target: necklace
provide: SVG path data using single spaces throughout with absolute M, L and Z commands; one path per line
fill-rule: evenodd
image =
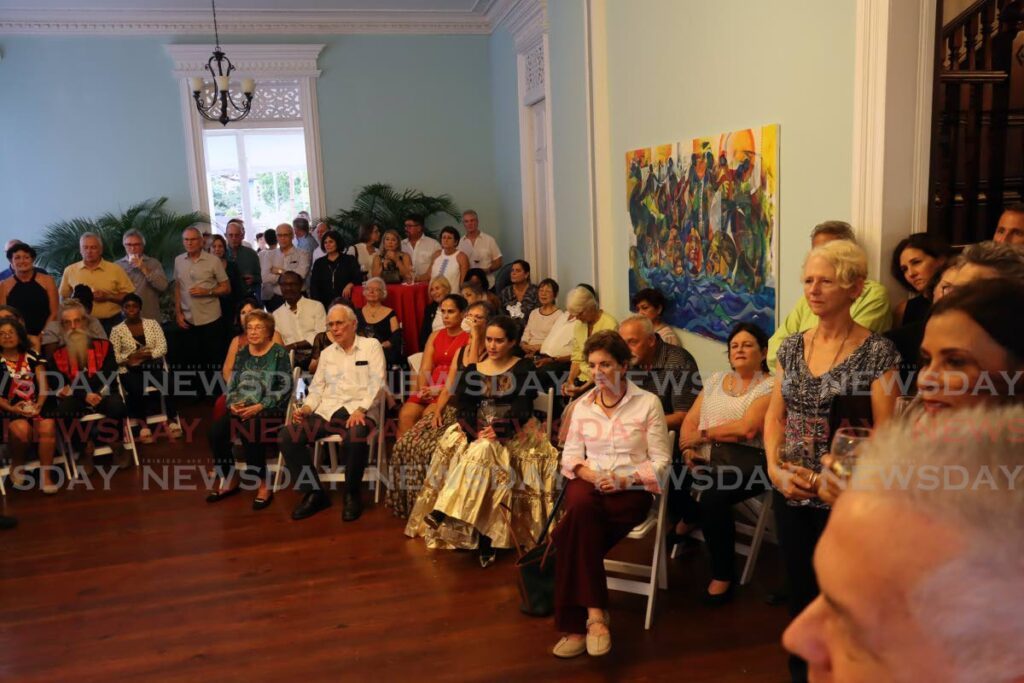
M 611 409 L 615 408 L 618 404 L 622 402 L 626 394 L 626 391 L 623 391 L 621 395 L 610 405 L 606 402 L 605 397 L 605 393 L 602 389 L 599 394 L 600 404 L 606 409 Z
M 853 327 L 852 323 L 847 329 L 839 347 L 836 352 L 827 370 L 822 375 L 826 374 L 832 370 L 835 366 L 839 356 L 844 348 Z M 820 330 L 820 325 L 815 328 L 815 332 L 812 336 L 811 342 L 809 346 L 806 362 L 808 367 L 808 371 L 810 371 L 810 363 L 813 358 L 814 345 L 818 334 Z

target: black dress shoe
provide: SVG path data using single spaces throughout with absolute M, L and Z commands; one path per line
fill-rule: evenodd
M 294 509 L 291 516 L 293 520 L 301 520 L 309 517 L 331 506 L 331 501 L 328 495 L 321 491 L 315 491 L 306 493 L 299 505 Z
M 240 486 L 236 486 L 230 489 L 222 491 L 214 491 L 209 493 L 205 499 L 207 503 L 212 503 L 221 501 L 237 494 L 241 491 Z
M 274 496 L 273 492 L 268 492 L 265 497 L 258 497 L 254 499 L 252 506 L 253 510 L 256 511 L 262 510 L 269 506 L 273 502 Z
M 361 502 L 358 495 L 346 494 L 344 506 L 342 514 L 342 520 L 345 522 L 355 521 L 360 517 L 362 510 Z

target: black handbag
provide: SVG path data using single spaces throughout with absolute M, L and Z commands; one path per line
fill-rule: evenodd
M 737 469 L 743 473 L 744 477 L 748 477 L 758 466 L 764 466 L 766 462 L 766 453 L 764 449 L 738 443 L 717 441 L 712 443 L 710 455 L 710 464 L 714 467 L 721 467 L 725 466 Z
M 517 583 L 521 598 L 520 611 L 528 616 L 541 617 L 550 616 L 554 611 L 554 594 L 556 549 L 547 534 L 556 517 L 568 487 L 563 487 L 557 499 L 550 515 L 535 546 L 526 552 L 522 551 L 521 547 L 512 530 L 511 512 L 507 506 L 503 506 L 506 519 L 518 556 L 515 564 Z

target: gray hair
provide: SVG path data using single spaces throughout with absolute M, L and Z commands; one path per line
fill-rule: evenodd
M 591 291 L 584 287 L 576 287 L 569 292 L 566 302 L 566 309 L 569 314 L 576 315 L 588 310 L 595 310 L 599 309 L 599 303 Z
M 76 299 L 73 298 L 69 298 L 60 303 L 58 314 L 58 320 L 61 319 L 64 313 L 73 310 L 81 311 L 80 312 L 87 317 L 88 313 L 84 305 Z
M 364 283 L 363 287 L 365 292 L 366 287 L 373 283 L 379 285 L 383 293 L 382 300 L 386 300 L 388 293 L 386 282 L 380 277 L 371 277 Z
M 866 495 L 882 496 L 905 503 L 930 518 L 959 531 L 965 542 L 954 559 L 932 569 L 914 589 L 910 597 L 910 613 L 924 631 L 934 635 L 955 660 L 957 680 L 1007 681 L 1024 672 L 1024 613 L 1018 601 L 1024 569 L 1024 431 L 1024 405 L 956 411 L 940 425 L 932 422 L 925 429 L 916 421 L 895 421 L 875 435 L 860 455 L 850 487 Z
M 200 228 L 196 224 L 191 226 L 187 227 L 182 231 L 182 236 L 191 231 L 192 231 L 199 235 L 200 238 L 204 238 L 204 234 Z
M 464 217 L 468 215 L 471 215 L 477 218 L 479 218 L 477 211 L 473 209 L 467 209 L 462 212 L 462 216 Z
M 80 246 L 82 242 L 89 238 L 96 239 L 100 244 L 102 248 L 103 245 L 103 241 L 99 234 L 94 232 L 88 231 L 81 234 L 79 240 Z
M 638 325 L 647 337 L 655 334 L 655 330 L 653 324 L 650 319 L 642 315 L 636 314 L 628 317 L 621 321 L 619 325 L 620 330 L 628 324 Z
M 1024 282 L 1024 249 L 1019 246 L 998 243 L 991 241 L 983 241 L 966 247 L 961 254 L 954 262 L 955 266 L 971 265 L 990 268 L 996 271 L 998 277 Z
M 146 244 L 146 239 L 143 233 L 138 230 L 133 228 L 125 232 L 122 236 L 122 244 L 124 240 L 130 237 L 137 237 L 141 239 L 143 246 L 147 245 Z
M 344 304 L 339 303 L 331 306 L 328 312 L 328 314 L 336 309 L 341 309 L 344 315 L 346 321 L 352 321 L 357 319 L 356 315 L 352 308 Z
M 812 242 L 818 235 L 823 234 L 831 236 L 837 239 L 850 241 L 856 243 L 856 237 L 851 225 L 845 221 L 833 220 L 827 220 L 816 225 L 811 232 L 811 238 Z

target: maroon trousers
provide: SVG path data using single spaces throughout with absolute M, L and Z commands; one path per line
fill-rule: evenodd
M 605 555 L 636 526 L 646 518 L 652 503 L 652 494 L 643 490 L 626 491 L 610 494 L 599 494 L 591 483 L 578 478 L 568 481 L 564 502 L 564 516 L 552 533 L 552 539 L 557 549 L 555 588 L 555 621 L 557 629 L 563 633 L 586 634 L 587 607 L 606 608 L 608 601 L 607 580 L 603 564 Z

